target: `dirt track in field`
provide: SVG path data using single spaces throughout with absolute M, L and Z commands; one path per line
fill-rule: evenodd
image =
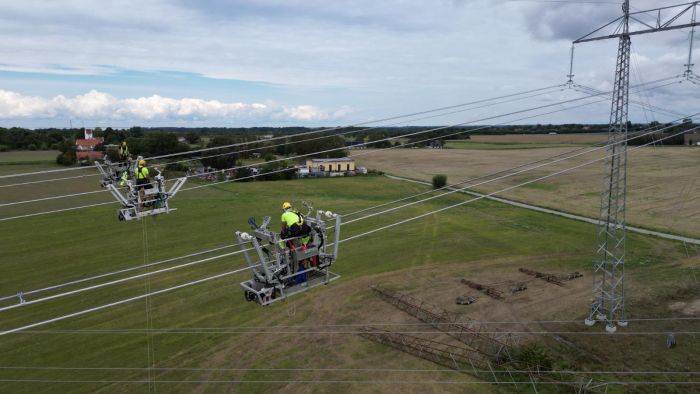
M 631 224 L 694 237 L 700 236 L 700 185 L 698 169 L 700 165 L 700 149 L 684 147 L 646 147 L 629 152 L 627 219 Z M 429 181 L 436 174 L 446 174 L 450 184 L 478 177 L 570 151 L 577 148 L 543 148 L 537 149 L 482 150 L 452 149 L 439 150 L 421 149 L 387 150 L 357 157 L 358 165 L 402 176 Z M 502 197 L 587 216 L 594 217 L 598 215 L 603 163 L 600 161 L 576 170 L 503 193 Z M 591 153 L 489 183 L 475 186 L 475 191 L 492 192 L 561 170 L 579 165 L 602 157 L 602 150 Z

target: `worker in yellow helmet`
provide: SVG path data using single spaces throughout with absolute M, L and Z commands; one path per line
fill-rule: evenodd
M 135 171 L 135 177 L 137 186 L 140 185 L 150 184 L 149 170 L 146 166 L 146 161 L 142 159 L 138 161 L 138 165 Z
M 120 160 L 123 161 L 127 160 L 129 155 L 129 152 L 126 140 L 124 140 L 118 149 L 118 152 Z
M 139 209 L 142 211 L 145 194 L 144 189 L 151 189 L 152 187 L 150 182 L 149 171 L 146 165 L 146 160 L 140 159 L 136 168 L 135 171 L 136 186 L 138 190 L 140 203 L 139 204 Z
M 303 219 L 293 210 L 291 203 L 287 202 L 283 202 L 282 207 L 283 213 L 281 217 L 281 233 L 283 238 L 289 238 L 294 236 L 291 233 L 293 227 L 300 225 L 300 223 L 303 223 Z
M 281 217 L 282 227 L 280 234 L 283 239 L 295 238 L 290 240 L 286 241 L 286 245 L 291 249 L 295 249 L 298 247 L 305 250 L 311 239 L 310 235 L 311 229 L 308 225 L 304 223 L 303 217 L 299 212 L 294 210 L 292 206 L 289 202 L 283 202 L 282 207 L 283 213 Z M 297 272 L 305 270 L 311 261 L 299 261 L 299 265 Z M 298 275 L 295 279 L 295 283 L 306 283 L 306 273 Z

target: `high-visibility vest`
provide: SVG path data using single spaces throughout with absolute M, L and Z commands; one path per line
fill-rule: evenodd
M 149 175 L 149 172 L 147 167 L 138 166 L 136 170 L 136 179 L 139 180 L 144 179 L 148 179 Z
M 291 210 L 287 210 L 289 211 L 284 212 L 281 218 L 281 221 L 287 224 L 287 226 L 291 228 L 293 224 L 299 224 L 299 225 L 303 224 L 303 220 L 301 218 L 298 214 Z
M 122 176 L 121 179 L 119 186 L 124 186 L 128 179 L 128 173 L 125 171 Z
M 121 145 L 118 150 L 119 154 L 123 156 L 127 156 L 128 154 L 128 147 L 125 145 Z

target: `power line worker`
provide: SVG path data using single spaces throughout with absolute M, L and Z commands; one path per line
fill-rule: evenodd
M 309 234 L 311 229 L 304 223 L 302 215 L 297 211 L 294 210 L 289 202 L 284 202 L 282 205 L 283 213 L 281 217 L 282 227 L 281 233 L 284 238 L 292 238 L 300 237 L 301 243 L 306 246 L 310 240 Z
M 138 161 L 138 165 L 135 170 L 136 186 L 138 190 L 140 203 L 139 204 L 139 209 L 142 210 L 143 208 L 143 203 L 145 195 L 144 189 L 152 189 L 152 186 L 150 182 L 149 171 L 146 165 L 146 161 L 142 159 Z
M 126 183 L 128 179 L 128 171 L 124 171 L 124 172 L 121 177 L 121 182 L 120 180 L 119 186 L 125 186 Z
M 138 163 L 138 165 L 135 171 L 136 184 L 141 185 L 150 184 L 149 170 L 146 166 L 146 161 L 142 159 Z
M 127 159 L 129 155 L 129 152 L 126 140 L 124 140 L 118 149 L 119 158 L 123 161 Z
M 286 241 L 286 245 L 292 250 L 296 250 L 298 246 L 303 250 L 307 250 L 307 246 L 311 239 L 310 235 L 311 229 L 308 225 L 304 223 L 303 216 L 298 212 L 294 210 L 289 202 L 284 202 L 282 205 L 283 213 L 281 217 L 282 227 L 280 234 L 283 239 L 294 238 Z M 295 283 L 305 283 L 307 275 L 304 273 L 295 277 Z M 301 260 L 299 264 L 297 272 L 304 271 L 307 267 L 307 260 Z M 302 245 L 298 245 L 299 241 Z

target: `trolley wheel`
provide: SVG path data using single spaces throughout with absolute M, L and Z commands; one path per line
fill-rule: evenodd
M 255 296 L 252 292 L 248 291 L 246 291 L 244 292 L 244 296 L 246 300 L 246 301 L 250 302 L 255 300 Z

